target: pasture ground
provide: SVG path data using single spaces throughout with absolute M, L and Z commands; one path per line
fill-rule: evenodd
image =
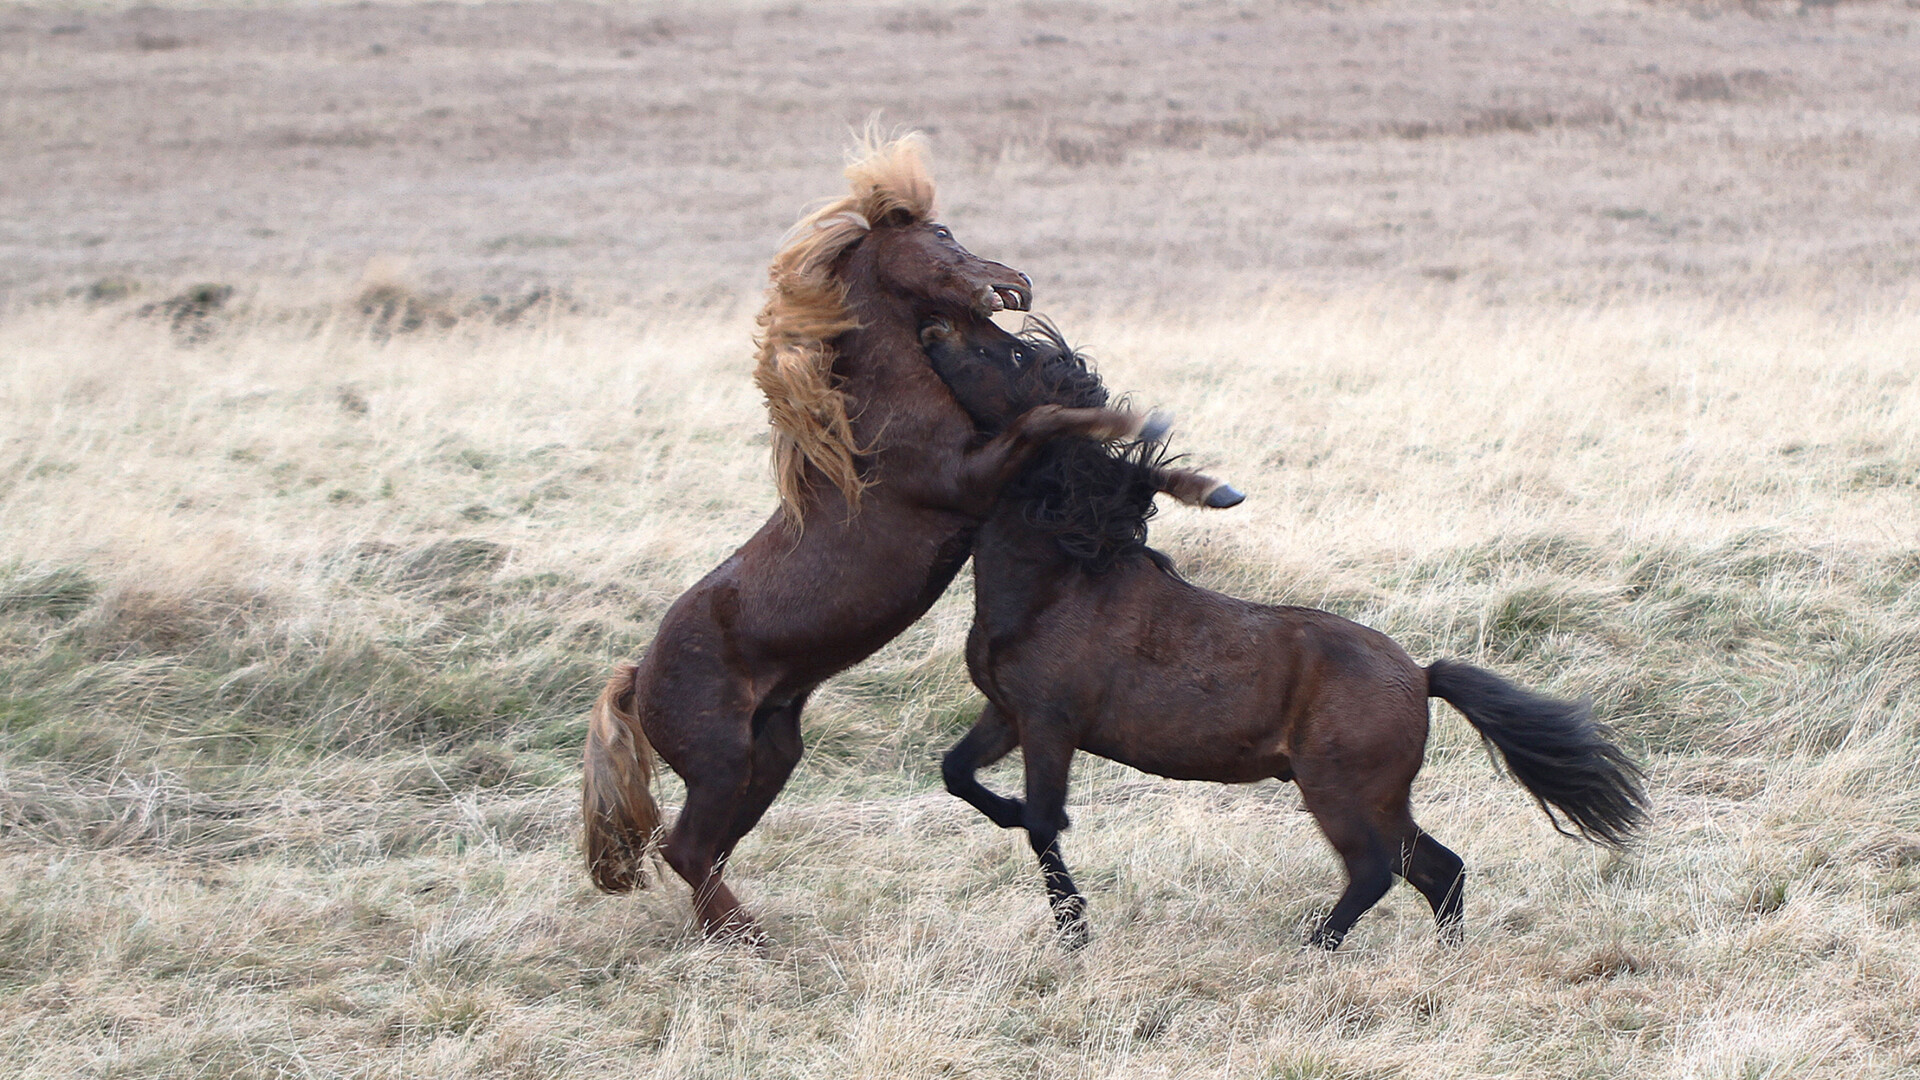
M 1903 5 L 1446 7 L 1390 3 L 1341 8 L 1059 6 L 635 8 L 509 6 L 0 9 L 0 290 L 0 1062 L 28 1077 L 1428 1077 L 1843 1077 L 1920 1075 L 1920 313 L 1914 297 L 1917 12 Z M 1595 705 L 1649 763 L 1657 818 L 1642 848 L 1619 858 L 1559 837 L 1443 705 L 1416 798 L 1420 820 L 1469 863 L 1466 945 L 1442 950 L 1418 895 L 1397 887 L 1332 957 L 1294 950 L 1341 876 L 1290 786 L 1176 785 L 1082 759 L 1066 853 L 1091 901 L 1095 944 L 1059 954 L 1026 845 L 940 792 L 936 759 L 977 707 L 958 654 L 971 603 L 964 584 L 883 654 L 826 687 L 808 711 L 809 758 L 731 872 L 777 942 L 767 959 L 701 942 L 678 884 L 627 899 L 593 893 L 573 853 L 582 715 L 609 663 L 642 648 L 663 608 L 771 510 L 762 416 L 745 373 L 758 273 L 801 202 L 831 193 L 846 126 L 877 106 L 934 134 L 948 217 L 966 243 L 1034 274 L 1042 306 L 1099 357 L 1110 384 L 1178 412 L 1177 443 L 1251 495 L 1231 513 L 1164 510 L 1154 536 L 1193 580 L 1243 596 L 1328 607 L 1392 633 L 1419 657 L 1462 656 Z

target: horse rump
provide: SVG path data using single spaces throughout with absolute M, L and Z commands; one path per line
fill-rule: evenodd
M 1610 731 L 1593 720 L 1587 702 L 1556 699 L 1520 688 L 1489 671 L 1458 662 L 1441 660 L 1427 668 L 1429 696 L 1441 698 L 1461 712 L 1487 742 L 1498 748 L 1511 774 L 1531 793 L 1558 830 L 1566 832 L 1553 812 L 1557 808 L 1584 838 L 1616 849 L 1626 846 L 1647 820 L 1647 799 L 1641 785 L 1642 769 L 1609 738 Z
M 619 664 L 592 710 L 586 738 L 582 805 L 584 826 L 583 851 L 591 878 L 597 887 L 608 893 L 622 893 L 647 886 L 646 863 L 660 832 L 660 810 L 651 792 L 655 753 L 639 725 L 634 706 L 634 664 Z

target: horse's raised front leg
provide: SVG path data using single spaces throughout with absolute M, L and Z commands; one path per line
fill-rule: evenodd
M 960 742 L 947 752 L 942 761 L 942 772 L 948 792 L 967 802 L 1004 830 L 1024 825 L 1024 804 L 1019 800 L 998 795 L 981 784 L 976 775 L 977 771 L 1001 759 L 1019 744 L 1018 733 L 1005 716 L 990 702 L 984 706 L 979 717 Z
M 1005 430 L 966 455 L 960 468 L 959 489 L 967 500 L 988 501 L 1026 464 L 1047 440 L 1075 435 L 1103 442 L 1126 440 L 1157 442 L 1163 439 L 1171 426 L 1170 415 L 1157 411 L 1141 414 L 1103 408 L 1072 408 L 1044 404 L 1019 415 Z
M 1151 469 L 1151 477 L 1158 490 L 1187 505 L 1209 508 L 1230 508 L 1243 502 L 1246 496 L 1227 483 L 1190 469 L 1162 466 Z

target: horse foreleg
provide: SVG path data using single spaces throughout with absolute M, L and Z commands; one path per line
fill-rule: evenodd
M 1230 508 L 1244 501 L 1245 495 L 1226 483 L 1194 470 L 1162 466 L 1151 470 L 1151 478 L 1158 490 L 1187 505 L 1210 508 Z
M 1058 835 L 1070 825 L 1064 806 L 1074 746 L 1057 740 L 1047 740 L 1038 745 L 1030 738 L 1023 745 L 1026 776 L 1026 797 L 1022 820 L 1042 870 L 1050 904 L 1062 946 L 1072 951 L 1086 945 L 1090 938 L 1085 901 L 1071 877 L 1061 854 Z
M 1169 414 L 1155 410 L 1143 414 L 1099 407 L 1075 408 L 1053 405 L 1041 405 L 1027 411 L 1016 418 L 997 439 L 1010 439 L 1037 444 L 1053 438 L 1070 435 L 1090 438 L 1103 442 L 1129 440 L 1156 443 L 1164 439 L 1173 421 Z
M 1048 439 L 1077 435 L 1103 442 L 1134 439 L 1152 442 L 1163 438 L 1171 423 L 1166 413 L 1154 412 L 1139 414 L 1103 408 L 1070 408 L 1054 405 L 1040 405 L 1021 414 L 1002 432 L 967 454 L 962 462 L 958 488 L 970 500 L 991 499 L 1025 465 Z
M 983 708 L 975 723 L 966 734 L 942 759 L 942 774 L 948 791 L 971 805 L 1001 828 L 1009 829 L 1023 826 L 1024 804 L 1019 800 L 997 795 L 977 780 L 977 771 L 999 760 L 1019 745 L 1019 735 L 1004 714 L 989 701 Z

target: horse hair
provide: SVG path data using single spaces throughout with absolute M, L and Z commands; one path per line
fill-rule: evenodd
M 1172 461 L 1160 445 L 1136 443 L 1115 449 L 1087 438 L 1066 438 L 1046 443 L 1030 466 L 1003 490 L 1003 498 L 1020 505 L 1024 524 L 1050 537 L 1081 570 L 1099 576 L 1128 554 L 1145 553 L 1164 569 L 1172 569 L 1165 557 L 1147 547 L 1148 521 L 1156 512 L 1154 471 Z M 1042 317 L 1029 317 L 1019 336 L 1033 352 L 1044 400 L 1074 407 L 1106 406 L 1110 395 L 1086 356 L 1070 347 L 1055 325 Z
M 1447 701 L 1461 712 L 1489 744 L 1499 749 L 1509 771 L 1531 793 L 1557 829 L 1565 833 L 1550 806 L 1564 813 L 1580 835 L 1614 849 L 1624 847 L 1647 818 L 1646 799 L 1640 784 L 1643 770 L 1609 739 L 1607 729 L 1593 720 L 1587 702 L 1556 699 L 1520 688 L 1488 671 L 1455 661 L 1439 660 L 1427 668 L 1429 694 Z

